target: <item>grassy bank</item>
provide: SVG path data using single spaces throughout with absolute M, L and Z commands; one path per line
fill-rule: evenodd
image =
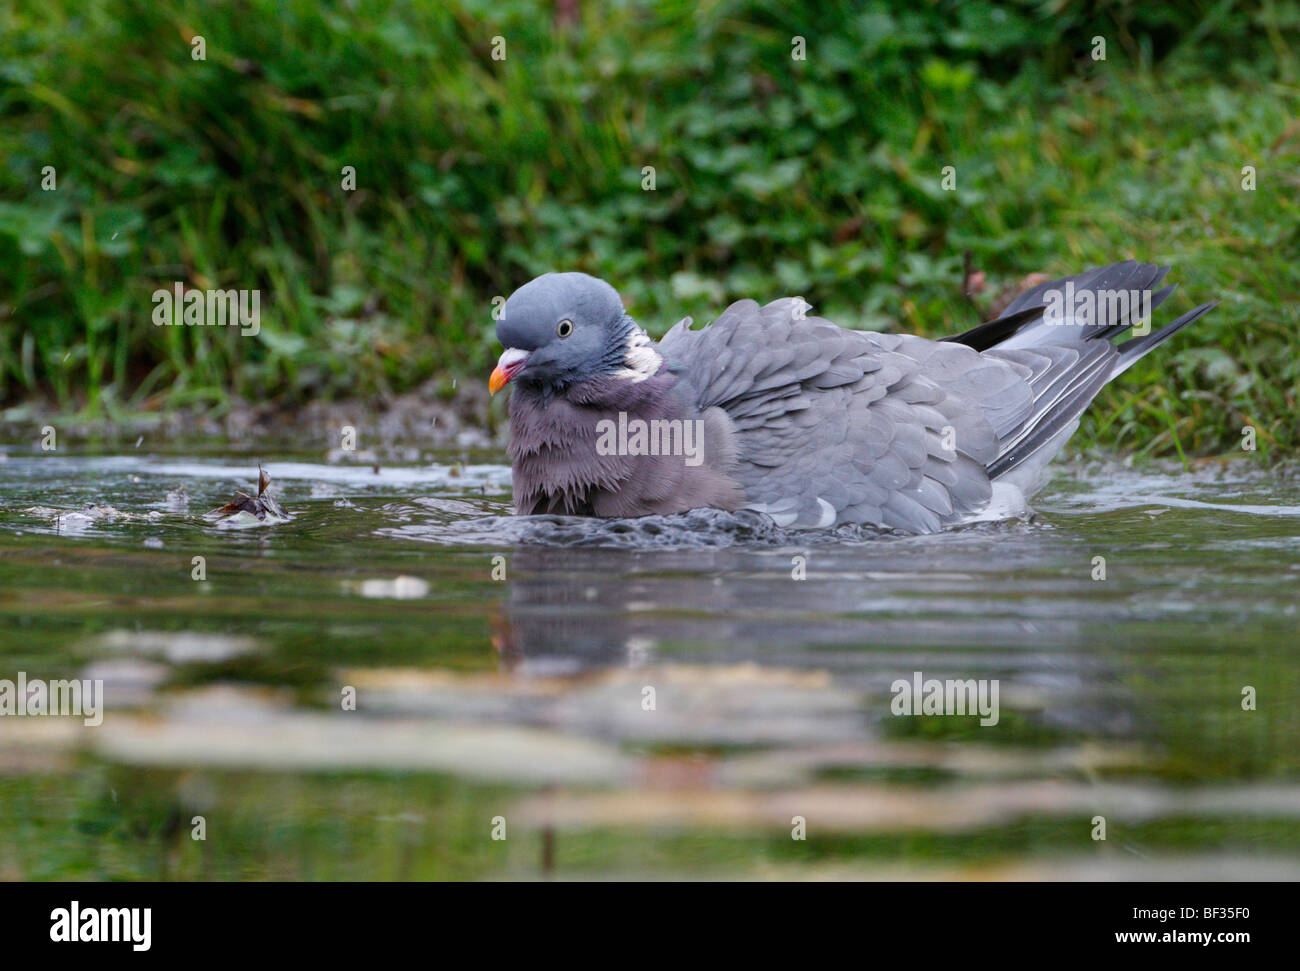
M 688 313 L 709 320 L 731 299 L 799 293 L 839 323 L 942 334 L 980 319 L 962 291 L 965 253 L 987 279 L 982 304 L 1032 271 L 1063 273 L 1129 256 L 1175 263 L 1173 312 L 1217 296 L 1222 307 L 1106 393 L 1091 412 L 1082 441 L 1157 455 L 1237 450 L 1247 423 L 1270 455 L 1294 453 L 1300 359 L 1300 80 L 1296 75 L 1300 4 L 1183 4 L 1176 14 L 1111 4 L 869 3 L 803 11 L 768 2 L 622 2 L 583 6 L 473 0 L 434 4 L 52 0 L 12 4 L 0 21 L 0 402 L 45 398 L 60 410 L 100 413 L 228 403 L 232 397 L 286 401 L 399 393 L 437 375 L 482 375 L 494 355 L 490 301 L 544 270 L 576 267 L 609 278 L 653 333 Z M 153 326 L 151 293 L 179 281 L 194 287 L 261 290 L 261 332 Z M 945 165 L 955 167 L 956 191 L 940 187 Z M 1090 58 L 1096 36 L 1106 38 L 1106 60 Z M 804 37 L 806 60 L 793 59 L 792 37 Z M 644 166 L 655 167 L 655 191 L 643 190 Z M 345 165 L 355 168 L 356 189 L 343 188 Z M 1242 188 L 1244 167 L 1254 167 L 1255 190 Z

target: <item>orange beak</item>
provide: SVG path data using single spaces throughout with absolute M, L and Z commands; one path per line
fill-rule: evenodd
M 488 385 L 490 393 L 494 394 L 501 390 L 524 366 L 528 357 L 528 352 L 514 348 L 507 348 L 501 356 L 489 379 Z

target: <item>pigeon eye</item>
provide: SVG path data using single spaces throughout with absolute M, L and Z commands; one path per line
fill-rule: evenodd
M 573 332 L 574 326 L 572 320 L 565 319 L 560 321 L 557 327 L 557 333 L 560 338 L 567 338 Z

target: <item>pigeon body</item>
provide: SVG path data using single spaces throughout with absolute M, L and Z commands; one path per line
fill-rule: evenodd
M 506 349 L 489 384 L 493 391 L 514 380 L 510 422 L 515 504 L 518 514 L 554 513 L 618 517 L 679 512 L 702 506 L 763 511 L 782 526 L 818 528 L 853 523 L 917 533 L 933 532 L 983 515 L 1008 494 L 1022 502 L 1042 484 L 1045 468 L 1076 429 L 1082 412 L 1105 383 L 1214 305 L 1203 305 L 1157 330 L 1114 344 L 1174 289 L 1154 290 L 1168 269 L 1129 261 L 1038 286 L 1017 298 L 998 319 L 944 340 L 849 330 L 812 315 L 798 298 L 734 303 L 704 329 L 682 320 L 656 344 L 627 315 L 613 286 L 582 273 L 546 274 L 510 296 L 496 333 Z

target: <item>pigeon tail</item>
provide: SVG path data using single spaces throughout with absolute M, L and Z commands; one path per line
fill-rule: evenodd
M 1034 392 L 1035 407 L 1018 433 L 1005 442 L 1000 455 L 987 467 L 990 478 L 1040 479 L 1039 473 L 1064 446 L 1070 436 L 1061 432 L 1077 427 L 1080 416 L 1101 389 L 1140 358 L 1216 306 L 1218 302 L 1201 305 L 1154 332 L 1145 332 L 1115 345 L 1111 340 L 1136 328 L 1149 329 L 1152 314 L 1175 289 L 1175 284 L 1156 289 L 1170 268 L 1128 260 L 1043 284 L 1026 291 L 1011 303 L 1000 318 L 947 339 L 972 346 L 991 356 L 1031 366 L 1034 353 L 1054 355 L 1059 359 L 1029 380 Z

